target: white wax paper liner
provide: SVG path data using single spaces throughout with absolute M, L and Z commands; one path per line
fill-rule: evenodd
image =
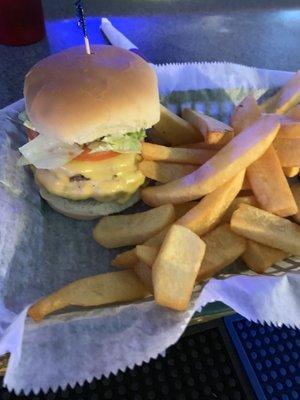
M 79 383 L 132 367 L 157 356 L 178 340 L 194 312 L 201 309 L 207 303 L 219 300 L 230 306 L 246 318 L 256 321 L 300 327 L 300 287 L 299 258 L 290 259 L 271 269 L 270 275 L 258 276 L 235 275 L 241 266 L 237 264 L 237 269 L 227 272 L 235 274 L 227 279 L 225 274 L 218 279 L 211 279 L 202 289 L 200 293 L 195 293 L 189 311 L 181 313 L 161 308 L 151 300 L 117 307 L 108 307 L 87 312 L 79 312 L 50 317 L 39 325 L 25 318 L 27 306 L 40 295 L 51 291 L 76 278 L 107 270 L 111 253 L 89 243 L 90 225 L 83 222 L 75 223 L 48 210 L 44 214 L 39 207 L 38 198 L 30 175 L 14 167 L 16 156 L 15 148 L 22 136 L 21 127 L 15 121 L 16 115 L 23 107 L 23 103 L 19 102 L 1 111 L 0 163 L 5 159 L 5 166 L 0 165 L 0 233 L 1 237 L 0 270 L 0 327 L 2 334 L 0 349 L 2 353 L 12 352 L 4 382 L 8 389 L 19 393 L 22 389 L 27 394 L 32 390 L 36 393 L 41 389 L 45 391 Z M 187 104 L 191 102 L 188 92 L 192 90 L 191 97 L 196 107 L 209 108 L 219 114 L 228 115 L 229 110 L 223 105 L 235 103 L 248 92 L 252 92 L 257 96 L 273 86 L 281 85 L 290 77 L 290 73 L 259 70 L 231 64 L 192 64 L 158 66 L 157 71 L 161 93 L 167 105 L 178 107 L 182 94 Z M 69 234 L 58 238 L 69 253 L 63 264 L 52 258 L 45 246 L 62 232 Z M 80 254 L 73 257 L 71 251 L 75 252 L 84 240 L 89 252 L 101 252 L 100 263 L 95 263 L 95 255 L 86 259 L 85 248 L 80 248 Z M 73 235 L 71 241 L 78 241 L 75 248 L 68 242 L 68 235 Z M 44 258 L 39 264 L 36 260 L 41 254 Z M 19 263 L 23 269 L 17 273 Z M 77 265 L 78 257 L 83 265 Z M 31 282 L 39 274 L 37 282 Z M 50 235 L 54 228 L 55 237 Z M 17 212 L 20 218 L 14 218 Z
M 237 82 L 242 82 L 243 89 L 259 89 L 272 88 L 278 86 L 282 86 L 287 80 L 291 73 L 282 71 L 260 69 L 231 63 L 217 62 L 201 63 L 201 70 L 199 70 L 199 63 L 196 62 L 192 63 L 176 63 L 156 66 L 151 64 L 157 71 L 159 76 L 159 89 L 161 96 L 174 90 L 186 90 L 198 88 L 213 89 L 220 88 L 227 89 L 231 89 L 235 88 Z M 100 27 L 101 30 L 112 45 L 123 48 L 127 50 L 138 50 L 137 46 L 131 41 L 121 32 L 106 18 L 101 18 Z M 191 76 L 186 77 L 187 68 Z M 227 74 L 226 65 L 229 69 Z
M 116 43 L 117 46 L 128 50 L 138 49 L 137 48 L 132 42 L 113 26 L 111 22 L 106 18 L 102 18 L 101 21 L 101 30 L 111 43 Z

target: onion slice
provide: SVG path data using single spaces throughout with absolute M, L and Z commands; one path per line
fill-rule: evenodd
M 49 138 L 41 134 L 39 134 L 36 138 L 30 141 L 23 146 L 19 148 L 19 150 L 23 157 L 19 160 L 18 165 L 27 165 L 31 164 L 40 169 L 53 169 L 58 168 L 64 165 L 73 159 L 80 154 L 84 150 L 78 145 L 74 144 L 72 145 L 64 143 L 56 139 Z

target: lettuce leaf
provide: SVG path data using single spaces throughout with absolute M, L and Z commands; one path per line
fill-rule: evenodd
M 141 142 L 146 136 L 145 130 L 141 130 L 136 132 L 130 132 L 124 135 L 108 135 L 102 138 L 101 141 L 97 141 L 90 144 L 88 146 L 91 150 L 92 153 L 102 151 L 109 151 L 109 150 L 122 153 L 130 152 L 137 153 L 141 151 Z

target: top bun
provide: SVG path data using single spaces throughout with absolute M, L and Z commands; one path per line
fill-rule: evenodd
M 27 113 L 33 125 L 38 132 L 58 139 L 66 143 L 76 143 L 81 144 L 91 142 L 106 135 L 123 134 L 149 128 L 159 120 L 159 100 L 156 75 L 150 65 L 135 53 L 116 47 L 108 45 L 92 45 L 92 55 L 86 54 L 85 47 L 81 46 L 71 48 L 43 59 L 31 68 L 25 79 L 24 94 Z

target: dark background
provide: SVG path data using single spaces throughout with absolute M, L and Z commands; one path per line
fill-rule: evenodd
M 261 0 L 150 0 L 84 0 L 86 14 L 88 18 L 88 31 L 91 43 L 102 43 L 104 40 L 99 31 L 99 18 L 103 16 L 109 17 L 115 25 L 137 45 L 148 59 L 155 63 L 198 61 L 227 61 L 271 69 L 298 70 L 300 63 L 300 0 L 273 1 Z M 0 109 L 22 97 L 24 75 L 34 63 L 51 53 L 73 45 L 82 43 L 82 38 L 76 24 L 72 0 L 43 0 L 47 37 L 39 43 L 29 46 L 16 47 L 0 46 Z

